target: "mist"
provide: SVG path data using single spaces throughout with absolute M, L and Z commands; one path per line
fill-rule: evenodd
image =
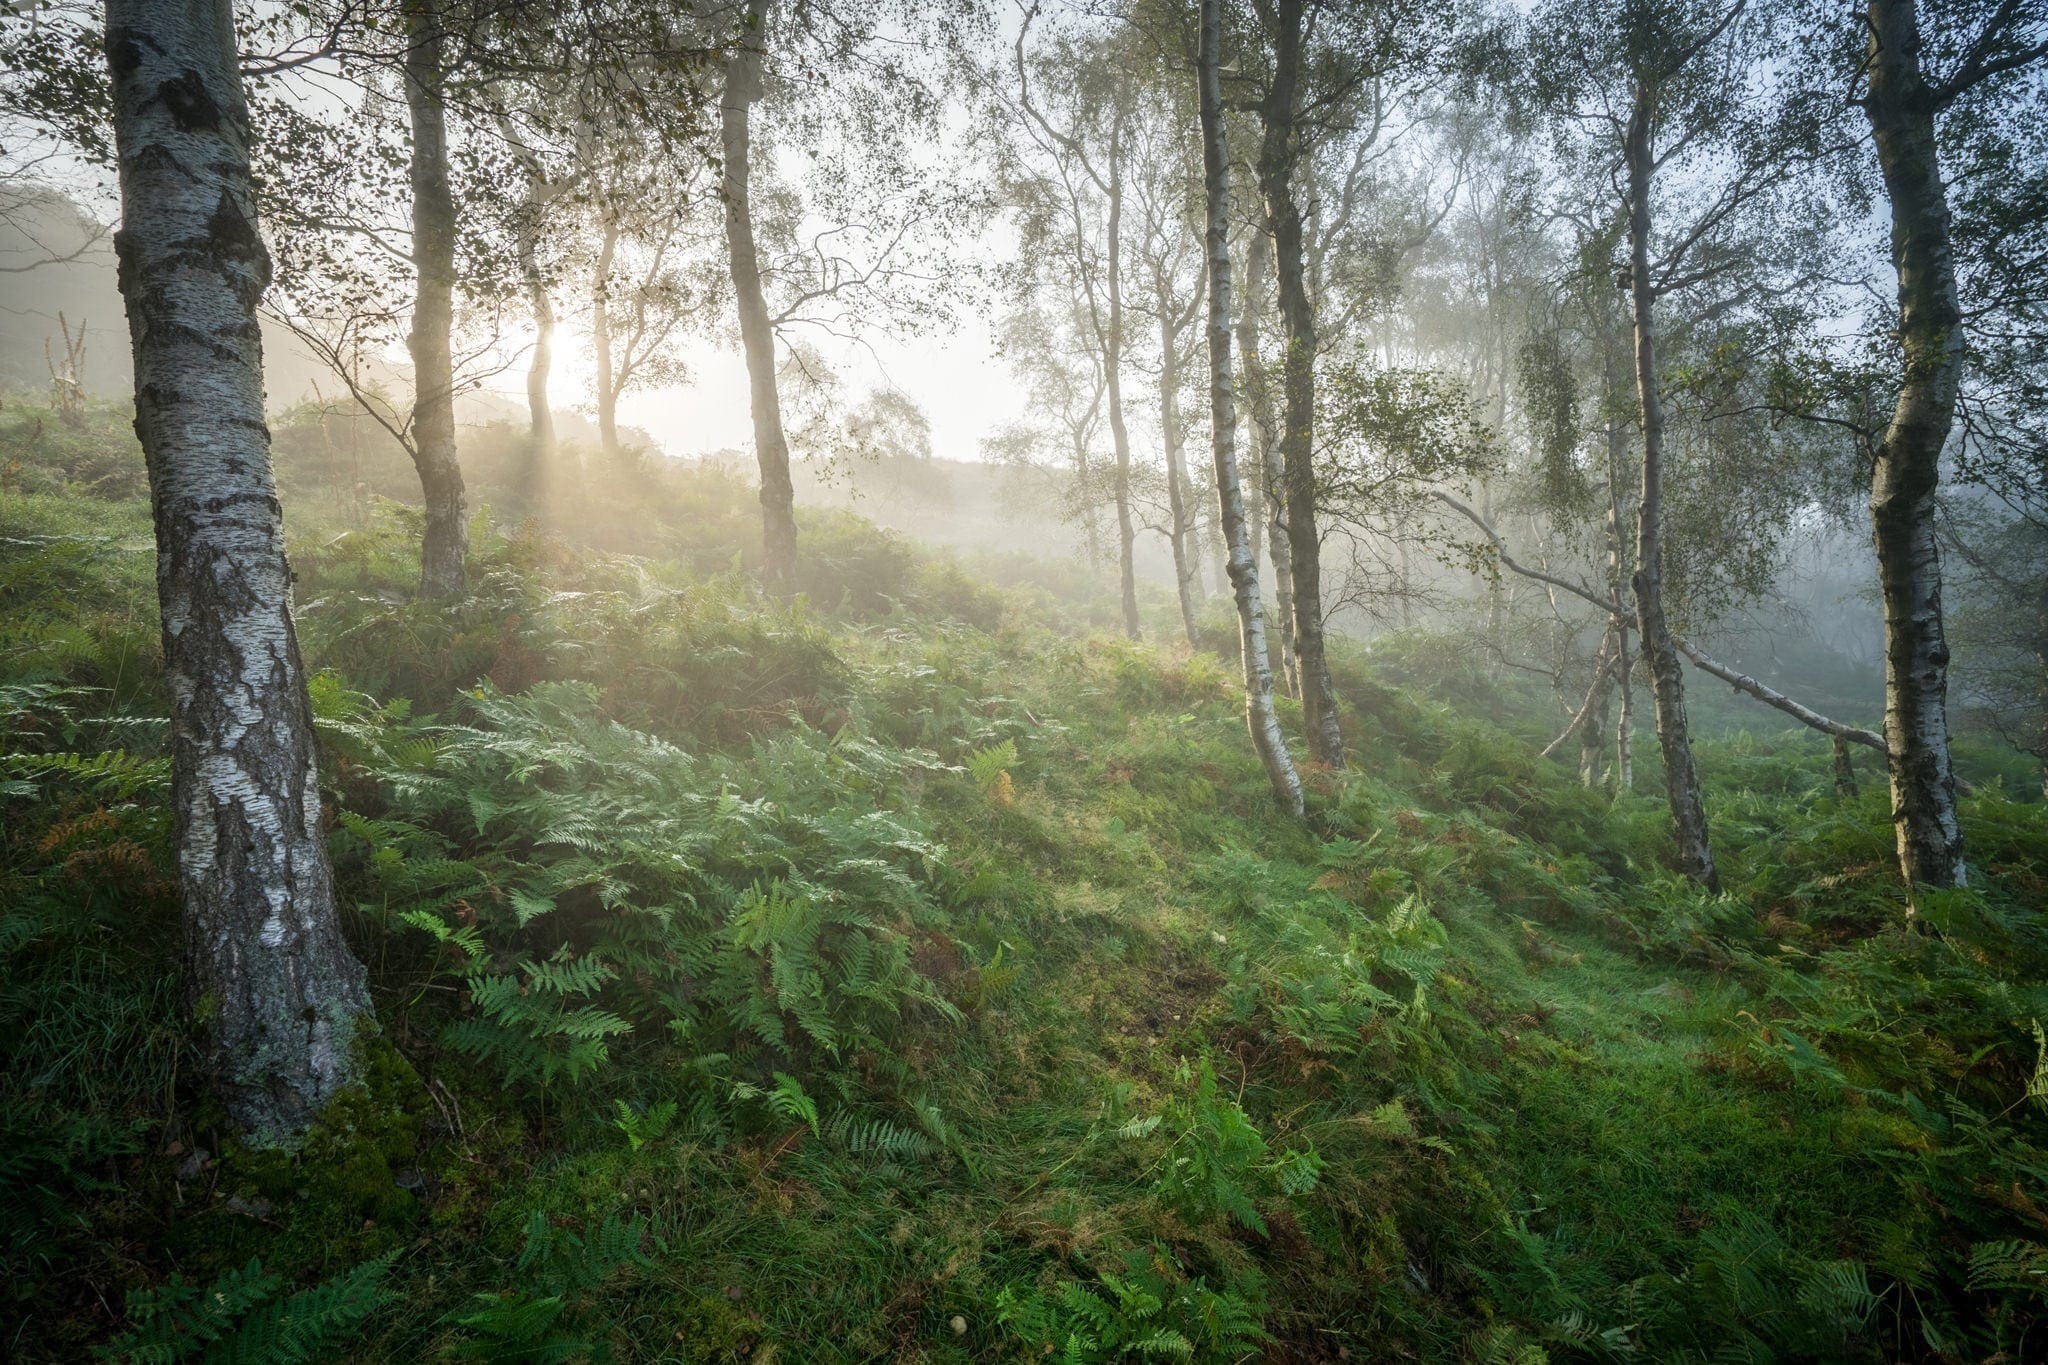
M 496 2 L 62 0 L 0 15 L 0 1200 L 7 1357 L 28 1360 L 2024 1360 L 2042 1327 L 2048 1096 L 2048 332 L 2048 8 L 2032 0 L 1418 4 L 1321 0 Z

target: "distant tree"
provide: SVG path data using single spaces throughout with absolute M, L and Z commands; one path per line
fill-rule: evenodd
M 847 415 L 845 423 L 848 440 L 854 449 L 866 458 L 926 462 L 933 458 L 932 429 L 929 417 L 914 399 L 899 389 L 883 388 L 873 392 Z
M 1947 576 L 1954 634 L 1963 647 L 1956 672 L 1963 713 L 2002 738 L 2012 748 L 2033 758 L 2039 767 L 2043 796 L 2048 798 L 2048 515 L 2048 498 L 2012 509 L 1988 499 L 1960 505 L 1960 498 L 1946 500 L 1940 525 L 1952 568 Z
M 775 335 L 762 283 L 752 196 L 752 107 L 764 94 L 765 47 L 769 39 L 769 0 L 748 0 L 745 29 L 727 62 L 721 108 L 723 178 L 721 187 L 734 298 L 750 382 L 750 402 L 764 523 L 763 578 L 778 592 L 792 591 L 796 572 L 796 528 L 788 442 L 776 380 Z
M 589 325 L 594 367 L 592 390 L 601 446 L 615 455 L 620 449 L 618 409 L 627 392 L 684 381 L 688 372 L 675 342 L 686 329 L 704 326 L 731 284 L 719 229 L 707 229 L 697 212 L 700 186 L 694 163 L 685 171 L 652 163 L 670 159 L 658 143 L 633 139 L 630 132 L 588 148 L 590 159 L 601 164 L 591 177 L 588 218 L 595 218 L 595 247 L 589 262 Z
M 1033 296 L 1003 321 L 999 331 L 1000 350 L 1022 381 L 1028 402 L 1026 418 L 1003 429 L 987 445 L 992 456 L 1012 465 L 1057 471 L 1053 477 L 1062 516 L 1081 525 L 1090 566 L 1105 562 L 1099 513 L 1106 500 L 1104 464 L 1099 452 L 1106 387 L 1101 355 L 1081 306 L 1070 298 L 1062 314 L 1052 312 L 1059 300 L 1051 292 Z
M 778 590 L 789 590 L 797 561 L 789 437 L 782 419 L 776 347 L 801 327 L 851 339 L 876 330 L 915 331 L 945 317 L 973 274 L 959 263 L 955 246 L 971 237 L 979 207 L 971 176 L 931 162 L 944 137 L 936 84 L 978 13 L 978 5 L 922 6 L 903 0 L 839 0 L 825 4 L 779 4 L 750 0 L 728 50 L 721 106 L 722 178 L 730 278 L 748 370 L 764 521 L 764 577 Z M 798 153 L 797 174 L 774 177 L 770 156 L 778 139 Z M 753 120 L 757 108 L 773 115 L 776 137 L 764 140 Z
M 1100 32 L 1055 32 L 1035 51 L 1029 45 L 1039 9 L 1035 4 L 1026 10 L 1014 45 L 1012 79 L 1002 98 L 1016 136 L 1008 188 L 1021 202 L 1027 264 L 1059 262 L 1054 276 L 1076 285 L 1090 333 L 1101 358 L 1104 414 L 1110 431 L 1113 457 L 1110 485 L 1117 523 L 1119 587 L 1126 635 L 1135 640 L 1140 634 L 1134 558 L 1136 529 L 1132 500 L 1132 453 L 1123 384 L 1128 340 L 1125 295 L 1126 205 L 1136 90 L 1112 40 Z
M 269 256 L 259 232 L 248 150 L 250 134 L 229 0 L 109 0 L 105 36 L 124 217 L 115 242 L 134 351 L 137 431 L 147 460 L 158 543 L 158 578 L 173 748 L 173 797 L 191 1006 L 206 1028 L 217 1085 L 228 1110 L 258 1143 L 288 1142 L 357 1071 L 355 1038 L 372 1014 L 363 972 L 340 934 L 322 818 L 311 711 L 290 609 L 291 579 L 270 463 L 257 306 L 270 277 Z
M 431 599 L 459 596 L 467 585 L 468 497 L 458 457 L 454 403 L 457 385 L 452 339 L 458 230 L 447 126 L 448 79 L 453 41 L 442 0 L 402 0 L 406 44 L 402 62 L 404 96 L 409 118 L 412 243 L 415 288 L 406 344 L 413 363 L 414 402 L 411 451 L 426 495 L 420 592 Z
M 1135 263 L 1145 278 L 1139 306 L 1152 315 L 1158 350 L 1158 402 L 1168 519 L 1166 531 L 1173 560 L 1177 599 L 1186 640 L 1193 646 L 1199 641 L 1195 602 L 1202 595 L 1198 511 L 1186 459 L 1187 432 L 1181 404 L 1193 328 L 1205 298 L 1205 278 L 1196 223 L 1197 167 L 1173 91 L 1186 84 L 1184 78 L 1169 85 L 1153 100 L 1133 118 L 1131 195 L 1136 218 Z

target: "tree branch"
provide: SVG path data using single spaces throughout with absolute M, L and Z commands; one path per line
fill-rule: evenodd
M 1727 682 L 1733 687 L 1823 733 L 1871 748 L 1888 755 L 1890 750 L 1884 737 L 1874 732 L 1840 723 L 1818 713 L 1760 682 L 1706 656 L 1682 637 L 1672 635 L 1673 642 L 1697 667 Z

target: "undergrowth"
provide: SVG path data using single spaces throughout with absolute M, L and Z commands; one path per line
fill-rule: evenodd
M 362 1088 L 332 1108 L 296 1156 L 243 1151 L 205 1093 L 180 983 L 146 510 L 68 435 L 0 505 L 0 1247 L 7 1356 L 20 1359 L 1269 1360 L 2022 1360 L 2037 1350 L 2048 1293 L 2047 821 L 2041 804 L 2007 798 L 1987 757 L 1964 804 L 1974 883 L 1907 912 L 1893 883 L 1883 793 L 1835 794 L 1825 745 L 1806 734 L 1724 728 L 1699 746 L 1728 894 L 1708 897 L 1672 876 L 1653 774 L 1610 798 L 1528 744 L 1542 717 L 1426 641 L 1340 664 L 1351 767 L 1310 773 L 1310 820 L 1279 818 L 1245 739 L 1229 661 L 1069 630 L 1092 612 L 1037 586 L 1000 589 L 842 516 L 807 524 L 818 577 L 795 605 L 763 600 L 745 577 L 746 491 L 721 477 L 644 470 L 633 522 L 574 544 L 543 524 L 480 520 L 473 595 L 447 609 L 410 600 L 410 514 L 320 507 L 292 526 L 338 888 L 379 1012 Z

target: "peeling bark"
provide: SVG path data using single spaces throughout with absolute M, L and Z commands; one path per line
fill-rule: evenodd
M 1922 74 L 1919 22 L 1915 0 L 1869 0 L 1869 86 L 1862 106 L 1871 127 L 1890 206 L 1904 368 L 1893 416 L 1875 455 L 1870 506 L 1885 620 L 1886 704 L 1884 727 L 1890 750 L 1888 768 L 1901 872 L 1908 886 L 1960 887 L 1966 878 L 1946 714 L 1948 649 L 1943 626 L 1940 559 L 1934 520 L 1942 451 L 1954 422 L 1963 341 L 1946 191 L 1939 167 L 1935 120 L 1941 102 Z
M 412 135 L 410 178 L 416 293 L 407 343 L 414 367 L 415 402 L 412 429 L 412 455 L 422 483 L 425 505 L 421 582 L 421 594 L 434 599 L 458 596 L 465 590 L 468 529 L 466 490 L 458 460 L 454 408 L 455 385 L 451 337 L 456 266 L 457 216 L 451 187 L 444 102 L 447 36 L 436 0 L 408 0 L 406 11 L 408 45 L 404 60 L 404 81 Z
M 1228 169 L 1225 154 L 1219 66 L 1221 0 L 1202 0 L 1198 64 L 1205 181 L 1205 241 L 1209 281 L 1208 331 L 1212 453 L 1220 516 L 1229 553 L 1228 570 L 1239 620 L 1248 729 L 1277 797 L 1291 813 L 1300 816 L 1305 808 L 1302 788 L 1277 719 L 1256 564 L 1252 558 L 1235 445 L 1236 426 L 1231 323 L 1231 266 L 1228 249 Z
M 1679 866 L 1688 877 L 1711 890 L 1719 889 L 1685 706 L 1683 669 L 1667 621 L 1662 594 L 1661 530 L 1664 420 L 1656 362 L 1653 314 L 1654 289 L 1650 274 L 1651 192 L 1656 162 L 1650 145 L 1657 98 L 1648 84 L 1637 85 L 1625 148 L 1628 183 L 1630 264 L 1629 279 L 1634 315 L 1635 364 L 1642 439 L 1642 491 L 1637 513 L 1637 551 L 1634 587 L 1638 634 L 1650 680 Z
M 351 1044 L 372 1013 L 363 973 L 340 932 L 323 834 L 310 708 L 290 610 L 290 578 L 271 468 L 257 309 L 271 266 L 258 230 L 248 157 L 248 121 L 228 0 L 109 0 L 106 35 L 124 221 L 114 240 L 134 355 L 137 433 L 147 460 L 157 544 L 157 575 L 173 745 L 173 797 L 190 1003 L 205 1026 L 216 1086 L 231 1115 L 260 1144 L 288 1143 L 355 1073 Z
M 724 158 L 722 188 L 729 266 L 748 371 L 764 527 L 763 578 L 775 592 L 787 595 L 795 590 L 797 532 L 793 512 L 794 493 L 777 383 L 774 330 L 763 292 L 750 203 L 750 109 L 762 96 L 768 0 L 749 0 L 747 38 L 728 62 L 720 128 Z

